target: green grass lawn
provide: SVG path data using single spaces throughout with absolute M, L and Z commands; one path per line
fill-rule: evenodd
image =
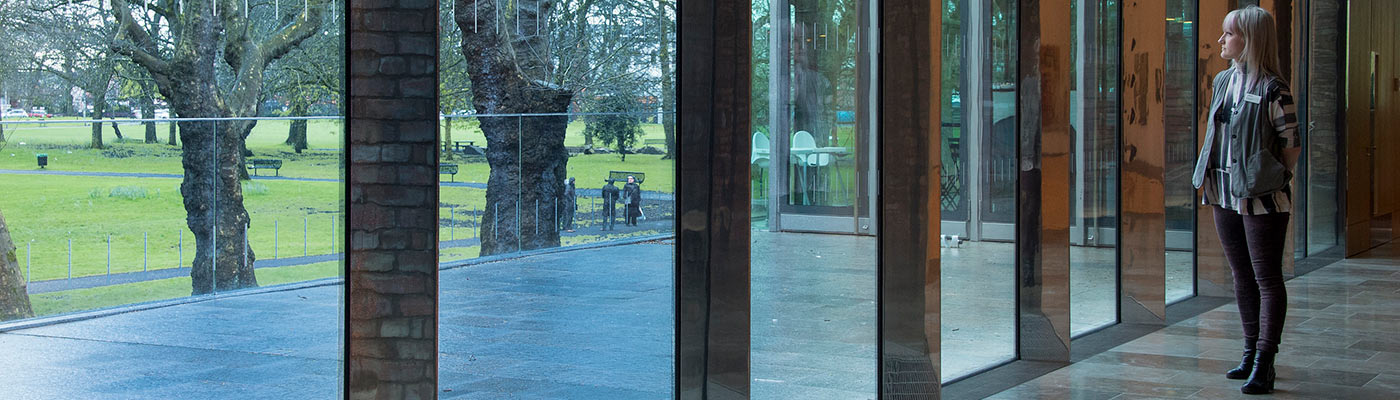
M 182 231 L 184 266 L 194 257 L 194 235 L 188 231 L 177 178 L 122 178 L 57 176 L 5 175 L 0 180 L 0 205 L 17 246 L 21 264 L 32 270 L 33 281 L 68 277 L 68 241 L 72 240 L 72 273 L 74 277 L 105 274 L 108 266 L 107 239 L 111 237 L 111 273 L 118 273 L 180 266 Z M 249 240 L 258 259 L 273 259 L 274 251 L 281 257 L 303 255 L 303 220 L 306 226 L 305 254 L 328 254 L 344 232 L 339 183 L 329 182 L 253 181 L 245 183 L 245 205 L 251 216 Z M 331 218 L 337 218 L 333 232 Z
M 19 263 L 35 281 L 68 278 L 71 239 L 71 277 L 101 275 L 110 273 L 188 267 L 194 255 L 194 235 L 187 230 L 179 178 L 104 177 L 0 174 L 0 205 L 16 243 Z M 110 123 L 103 126 L 105 150 L 89 149 L 90 124 L 50 124 L 42 125 L 10 125 L 3 131 L 8 142 L 0 142 L 0 169 L 37 170 L 35 154 L 48 154 L 48 170 L 66 171 L 182 174 L 181 148 L 167 145 L 167 124 L 156 124 L 160 144 L 145 144 L 142 124 L 122 124 L 123 140 L 117 139 Z M 245 206 L 250 214 L 249 243 L 259 260 L 343 252 L 342 182 L 256 180 L 244 183 Z M 282 176 L 329 179 L 342 179 L 341 121 L 311 121 L 308 135 L 310 149 L 299 155 L 284 143 L 289 121 L 261 121 L 249 137 L 248 147 L 256 156 L 283 159 Z M 186 296 L 191 292 L 188 277 L 31 295 L 37 314 L 48 315 Z M 616 153 L 571 156 L 567 169 L 582 190 L 601 188 L 610 170 L 645 172 L 644 191 L 674 192 L 674 163 L 657 155 L 629 155 L 624 163 Z M 484 189 L 457 187 L 441 188 L 440 233 L 442 240 L 475 238 L 478 222 L 473 220 L 486 206 Z M 340 263 L 328 262 L 257 270 L 258 281 L 264 286 L 340 275 Z M 457 182 L 485 183 L 490 169 L 482 158 L 457 158 L 451 161 L 460 165 Z M 441 262 L 478 257 L 480 249 L 474 246 L 441 249 Z M 454 127 L 454 139 L 484 142 L 472 121 L 459 121 Z M 665 136 L 659 124 L 644 124 L 645 138 L 660 149 Z M 565 238 L 565 246 L 614 239 L 620 236 L 581 235 Z M 583 122 L 570 123 L 566 145 L 582 145 Z
M 452 122 L 452 141 L 475 141 L 476 146 L 486 146 L 486 142 L 483 134 L 476 119 L 468 118 L 454 118 Z M 649 144 L 663 150 L 665 136 L 663 124 L 644 123 L 640 125 L 644 133 L 637 141 L 638 147 Z M 583 146 L 585 142 L 584 131 L 586 124 L 583 120 L 576 120 L 569 123 L 566 131 L 565 146 Z M 444 119 L 440 124 L 440 132 L 446 133 L 447 124 Z

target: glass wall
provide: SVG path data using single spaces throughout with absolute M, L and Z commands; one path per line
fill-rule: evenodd
M 941 179 L 942 232 L 941 267 L 942 293 L 942 377 L 946 382 L 1014 359 L 1016 352 L 1015 331 L 1014 224 L 1016 216 L 1016 155 L 1017 143 L 1016 94 L 1017 42 L 1016 1 L 1007 0 L 946 2 L 943 18 L 942 93 L 943 175 Z
M 1118 270 L 1117 239 L 1118 217 L 1119 79 L 1119 4 L 1110 0 L 1080 0 L 1072 5 L 1075 17 L 1072 30 L 1075 41 L 1072 49 L 1073 69 L 1071 100 L 1072 145 L 1070 185 L 1073 195 L 1071 202 L 1071 334 L 1078 335 L 1118 322 Z
M 879 2 L 819 0 L 754 0 L 753 6 L 753 144 L 750 171 L 754 209 L 751 248 L 751 369 L 753 398 L 867 398 L 876 395 L 876 237 L 870 212 L 875 135 L 873 106 L 877 67 L 872 49 L 879 42 L 873 24 Z
M 675 81 L 676 2 L 440 0 L 440 213 L 440 388 L 484 397 L 611 398 L 662 398 L 673 391 L 674 327 Z
M 1197 30 L 1195 24 L 1197 6 L 1195 0 L 1169 0 L 1166 4 L 1167 16 L 1166 22 L 1165 97 L 1164 101 L 1166 150 L 1164 183 L 1166 220 L 1166 301 L 1170 303 L 1192 297 L 1195 285 L 1193 249 L 1195 244 L 1196 191 L 1190 182 L 1197 154 L 1196 92 L 1197 82 Z
M 132 398 L 336 397 L 341 389 L 342 323 L 342 257 L 344 237 L 343 13 L 320 3 L 258 1 L 212 10 L 211 3 L 110 1 L 10 2 L 0 12 L 0 57 L 0 104 L 3 112 L 0 167 L 1 240 L 12 240 L 18 265 L 11 265 L 24 279 L 0 281 L 21 284 L 21 312 L 0 318 L 0 350 L 8 354 L 7 370 L 14 371 L 0 395 L 57 398 L 127 397 Z M 242 35 L 202 35 L 233 25 Z M 220 14 L 219 20 L 199 16 Z

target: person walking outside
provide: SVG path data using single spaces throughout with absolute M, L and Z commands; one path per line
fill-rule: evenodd
M 640 206 L 641 200 L 641 192 L 640 187 L 636 180 L 635 176 L 629 175 L 623 189 L 624 201 L 626 205 L 626 224 L 629 226 L 636 226 L 641 213 Z
M 571 177 L 565 180 L 563 195 L 559 204 L 562 209 L 562 213 L 560 213 L 560 225 L 564 231 L 572 233 L 574 230 L 574 219 L 577 208 L 576 195 L 575 178 Z
M 1234 287 L 1245 340 L 1241 364 L 1225 373 L 1228 379 L 1247 379 L 1241 390 L 1244 394 L 1264 394 L 1272 392 L 1276 375 L 1274 367 L 1285 320 L 1287 297 L 1281 269 L 1285 238 L 1292 208 L 1291 189 L 1292 172 L 1301 151 L 1293 99 L 1287 83 L 1280 73 L 1275 21 L 1268 12 L 1258 6 L 1248 6 L 1228 13 L 1223 22 L 1223 35 L 1218 39 L 1222 58 L 1231 60 L 1231 67 L 1215 75 L 1208 129 L 1192 177 L 1193 186 L 1203 190 L 1202 204 L 1212 208 L 1218 233 L 1234 279 Z

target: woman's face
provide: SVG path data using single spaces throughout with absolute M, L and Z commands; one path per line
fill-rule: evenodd
M 1222 22 L 1223 33 L 1218 41 L 1221 47 L 1221 57 L 1225 59 L 1236 60 L 1241 54 L 1244 47 L 1244 40 L 1236 28 L 1233 17 L 1228 17 Z

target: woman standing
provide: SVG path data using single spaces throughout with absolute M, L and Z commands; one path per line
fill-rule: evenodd
M 1241 389 L 1244 394 L 1263 394 L 1272 392 L 1275 376 L 1274 361 L 1278 351 L 1286 313 L 1287 298 L 1281 270 L 1285 237 L 1292 207 L 1291 188 L 1292 171 L 1300 152 L 1293 98 L 1280 72 L 1274 19 L 1267 11 L 1255 5 L 1229 12 L 1223 22 L 1223 34 L 1219 39 L 1222 58 L 1231 60 L 1231 67 L 1215 76 L 1208 132 L 1195 167 L 1192 184 L 1204 191 L 1203 203 L 1213 208 L 1218 233 L 1234 279 L 1234 286 L 1245 339 L 1244 357 L 1240 365 L 1226 373 L 1228 379 L 1248 379 Z

